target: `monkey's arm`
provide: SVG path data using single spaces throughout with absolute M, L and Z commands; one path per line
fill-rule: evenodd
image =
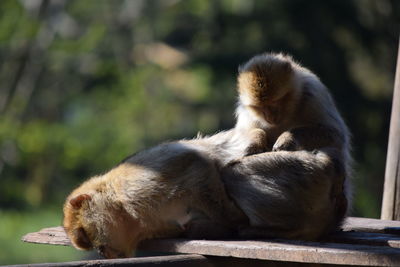
M 318 149 L 324 147 L 329 147 L 340 148 L 344 142 L 344 138 L 342 134 L 337 130 L 331 127 L 320 124 L 314 125 L 294 128 L 290 130 L 283 132 L 278 138 L 273 146 L 273 151 L 286 151 L 307 150 L 312 151 L 310 150 Z

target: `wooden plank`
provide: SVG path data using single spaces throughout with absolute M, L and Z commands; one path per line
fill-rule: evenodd
M 344 231 L 351 231 L 364 232 L 377 233 L 400 234 L 400 221 L 383 220 L 367 218 L 352 217 L 348 217 L 341 228 Z
M 378 224 L 375 224 L 376 228 L 366 229 L 370 232 L 361 232 L 358 230 L 365 230 L 364 226 L 360 227 L 359 224 L 355 227 L 346 226 L 346 232 L 338 232 L 326 239 L 327 241 L 335 243 L 361 244 L 379 246 L 388 246 L 396 248 L 400 248 L 400 236 L 391 234 L 382 234 L 389 229 L 399 229 L 397 228 L 386 228 Z M 45 228 L 37 232 L 27 234 L 21 239 L 25 242 L 42 244 L 46 244 L 70 246 L 71 244 L 62 227 L 53 227 L 51 228 Z M 396 222 L 396 224 L 400 224 L 400 222 Z M 356 231 L 352 232 L 354 228 Z
M 390 126 L 388 147 L 386 163 L 385 179 L 381 213 L 381 218 L 388 220 L 400 220 L 400 42 L 399 40 L 398 54 L 393 97 Z
M 350 217 L 346 219 L 346 220 L 342 228 L 345 231 L 367 232 L 374 233 L 400 234 L 400 221 L 395 221 L 383 220 L 364 218 Z M 67 246 L 71 245 L 71 244 L 64 231 L 62 227 L 53 227 L 49 228 L 44 228 L 38 232 L 30 233 L 22 237 L 22 241 L 32 243 L 44 244 L 61 245 Z
M 16 267 L 59 267 L 63 266 L 68 267 L 88 266 L 97 267 L 106 267 L 111 266 L 126 267 L 130 266 L 151 267 L 155 266 L 170 267 L 180 266 L 199 267 L 209 267 L 213 266 L 209 260 L 205 257 L 200 255 L 192 255 L 187 255 L 160 256 L 154 257 L 132 258 L 122 259 L 100 260 L 79 261 L 58 263 L 48 263 L 16 265 L 10 265 Z
M 400 266 L 400 235 L 388 234 L 384 233 L 399 233 L 400 222 L 361 218 L 348 218 L 343 227 L 346 232 L 337 233 L 331 236 L 324 242 L 309 242 L 289 240 L 273 240 L 253 241 L 233 240 L 221 241 L 173 239 L 149 240 L 142 243 L 140 249 L 162 252 L 185 253 L 224 257 L 233 257 L 274 261 L 284 261 L 306 263 L 338 264 L 347 265 L 355 264 L 360 265 Z M 22 240 L 26 242 L 61 245 L 71 245 L 62 227 L 44 228 L 38 232 L 25 235 Z
M 306 263 L 371 266 L 400 266 L 400 250 L 395 248 L 359 245 L 296 241 L 291 240 L 259 241 L 230 241 L 193 240 L 171 239 L 164 239 L 162 240 L 152 240 L 146 241 L 141 244 L 141 249 L 165 252 L 192 253 L 197 253 L 202 255 L 206 255 L 243 258 Z
M 357 244 L 377 246 L 386 246 L 396 248 L 400 248 L 400 236 L 396 235 L 388 234 L 375 233 L 355 232 L 338 232 L 326 239 L 327 242 L 336 243 Z
M 24 242 L 42 244 L 61 245 L 66 246 L 70 246 L 72 245 L 65 232 L 63 228 L 64 227 L 58 226 L 60 227 L 56 227 L 44 228 L 38 232 L 29 233 L 23 236 L 21 239 Z

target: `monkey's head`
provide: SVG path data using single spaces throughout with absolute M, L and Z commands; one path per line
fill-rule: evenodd
M 134 218 L 124 209 L 120 203 L 116 203 L 115 200 L 110 200 L 109 192 L 106 191 L 100 177 L 95 177 L 88 181 L 72 192 L 65 202 L 63 210 L 64 212 L 63 226 L 71 242 L 76 249 L 87 250 L 96 249 L 100 254 L 106 258 L 114 258 L 127 257 L 131 256 L 141 238 L 142 231 L 139 220 Z
M 265 53 L 254 57 L 239 68 L 238 83 L 238 90 L 241 104 L 251 109 L 256 115 L 261 116 L 268 122 L 272 124 L 278 123 L 282 117 L 282 104 L 294 89 L 293 82 L 294 71 L 293 66 L 294 63 L 290 57 L 279 54 L 275 54 Z

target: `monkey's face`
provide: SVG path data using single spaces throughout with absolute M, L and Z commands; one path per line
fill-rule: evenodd
M 64 206 L 64 220 L 63 222 L 64 228 L 74 247 L 78 249 L 87 250 L 96 249 L 104 258 L 118 258 L 131 256 L 137 245 L 140 240 L 141 229 L 139 221 L 128 214 L 125 210 L 106 207 L 96 207 L 96 203 L 93 195 L 85 194 L 82 194 L 68 199 Z
M 285 100 L 293 88 L 292 87 L 293 70 L 290 61 L 281 56 L 268 54 L 257 56 L 248 61 L 240 70 L 238 78 L 238 89 L 241 103 L 251 109 L 257 115 L 263 117 L 268 123 L 275 124 L 281 120 L 283 107 Z

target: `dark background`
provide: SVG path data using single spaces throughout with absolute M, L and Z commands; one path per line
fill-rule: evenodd
M 266 51 L 285 52 L 316 73 L 331 91 L 341 112 L 353 134 L 353 154 L 355 159 L 354 196 L 353 216 L 379 217 L 380 211 L 394 75 L 398 43 L 400 0 L 267 0 L 263 1 L 241 0 L 208 1 L 200 0 L 138 1 L 72 0 L 0 0 L 0 263 L 20 263 L 71 260 L 87 254 L 76 254 L 74 249 L 51 246 L 21 244 L 19 238 L 23 233 L 61 224 L 61 205 L 67 194 L 82 181 L 92 175 L 104 172 L 129 154 L 163 141 L 196 136 L 198 131 L 208 134 L 232 127 L 234 123 L 233 113 L 236 99 L 235 86 L 238 66 L 254 55 Z

